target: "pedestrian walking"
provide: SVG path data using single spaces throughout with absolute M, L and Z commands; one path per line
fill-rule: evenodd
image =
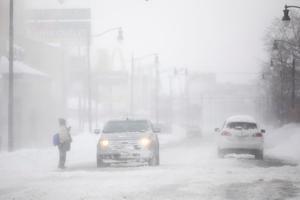
M 59 133 L 58 131 L 59 141 L 58 147 L 59 153 L 59 161 L 58 168 L 64 169 L 66 160 L 67 151 L 69 151 L 71 147 L 72 138 L 70 134 L 71 127 L 67 127 L 66 120 L 61 118 L 61 119 L 57 120 L 59 121 Z

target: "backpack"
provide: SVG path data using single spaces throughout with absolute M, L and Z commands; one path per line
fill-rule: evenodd
M 53 135 L 52 141 L 54 146 L 58 146 L 60 144 L 59 135 L 58 133 L 57 133 Z

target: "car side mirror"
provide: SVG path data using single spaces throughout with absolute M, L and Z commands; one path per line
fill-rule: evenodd
M 266 130 L 265 129 L 261 129 L 261 133 L 266 133 Z
M 94 132 L 94 134 L 100 134 L 101 132 L 101 130 L 99 129 L 95 129 Z
M 215 128 L 214 130 L 215 132 L 219 132 L 221 130 L 219 128 Z

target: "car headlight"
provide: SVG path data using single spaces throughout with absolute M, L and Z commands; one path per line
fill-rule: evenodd
M 100 146 L 103 147 L 107 147 L 109 145 L 109 141 L 105 139 L 104 140 L 100 140 Z
M 140 141 L 141 145 L 145 146 L 146 147 L 150 145 L 151 141 L 149 138 L 142 138 Z

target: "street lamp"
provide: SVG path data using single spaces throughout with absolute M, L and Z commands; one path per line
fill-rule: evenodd
M 285 5 L 285 9 L 283 11 L 284 15 L 282 19 L 284 21 L 290 21 L 289 12 L 287 5 Z
M 122 27 L 116 27 L 108 29 L 107 30 L 102 32 L 98 34 L 92 35 L 89 32 L 87 42 L 88 42 L 87 46 L 87 50 L 88 68 L 88 119 L 89 131 L 92 132 L 92 92 L 91 75 L 92 77 L 91 68 L 91 60 L 90 55 L 92 38 L 100 37 L 114 31 L 118 31 L 118 35 L 117 39 L 119 42 L 123 41 L 123 32 Z
M 100 37 L 110 32 L 114 31 L 118 31 L 118 36 L 117 38 L 119 42 L 122 42 L 123 40 L 123 32 L 122 27 L 116 27 L 108 29 L 107 30 L 97 34 L 93 35 L 90 36 L 96 38 L 96 37 Z
M 131 75 L 130 94 L 130 115 L 133 116 L 134 112 L 134 79 L 135 63 L 136 61 L 145 59 L 150 57 L 154 57 L 155 69 L 155 121 L 157 125 L 159 121 L 159 55 L 156 53 L 151 53 L 153 54 L 149 54 L 139 57 L 134 57 L 132 54 L 131 65 Z
M 298 6 L 289 5 L 291 6 L 287 5 L 285 5 L 285 7 L 283 11 L 284 15 L 282 19 L 284 21 L 290 21 L 291 20 L 289 14 L 289 8 L 296 8 L 300 9 L 300 7 Z

